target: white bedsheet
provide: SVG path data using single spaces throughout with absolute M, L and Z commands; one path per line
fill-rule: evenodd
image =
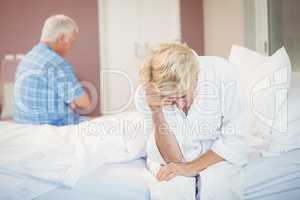
M 35 200 L 79 200 L 83 199 L 88 200 L 96 200 L 100 199 L 111 200 L 117 199 L 128 200 L 149 200 L 149 184 L 147 177 L 149 172 L 144 168 L 145 164 L 143 160 L 138 160 L 123 164 L 105 165 L 80 178 L 80 179 L 74 188 L 70 189 L 61 187 L 40 196 Z M 300 173 L 298 172 L 300 167 L 296 159 L 300 157 L 300 150 L 292 152 L 286 153 L 280 156 L 276 156 L 271 158 L 261 158 L 252 160 L 246 169 L 247 183 L 246 181 L 245 200 L 281 200 L 285 199 L 292 200 L 300 200 Z
M 251 161 L 246 168 L 246 182 L 245 199 L 248 200 L 282 200 L 280 199 L 299 200 L 300 198 L 300 150 L 297 150 L 285 153 L 278 156 L 271 157 L 265 158 L 259 158 Z
M 126 163 L 118 164 L 110 164 L 102 166 L 91 172 L 81 177 L 75 187 L 71 189 L 61 187 L 40 196 L 34 200 L 105 200 L 149 200 L 148 179 L 148 173 L 149 173 L 145 167 L 145 161 L 141 159 Z
M 0 199 L 10 198 L 11 199 L 31 199 L 37 195 L 63 185 L 73 187 L 83 172 L 88 172 L 106 163 L 116 163 L 129 161 L 140 157 L 144 154 L 145 144 L 147 136 L 143 132 L 142 126 L 136 126 L 143 121 L 136 113 L 100 118 L 78 125 L 62 127 L 57 127 L 45 125 L 41 126 L 20 125 L 9 122 L 0 122 L 0 181 L 7 184 L 1 184 L 0 191 Z
M 136 135 L 128 137 L 128 131 L 124 131 L 125 134 L 114 134 L 101 131 L 97 125 L 102 121 L 97 119 L 95 124 L 84 124 L 77 126 L 58 128 L 46 126 L 38 127 L 26 126 L 0 122 L 0 199 L 24 200 L 33 199 L 40 195 L 41 200 L 56 199 L 74 199 L 78 195 L 83 198 L 88 194 L 85 199 L 116 199 L 111 197 L 122 194 L 125 199 L 149 199 L 148 183 L 144 179 L 148 174 L 143 165 L 138 169 L 133 165 L 129 164 L 124 168 L 118 164 L 109 171 L 102 168 L 104 163 L 121 162 L 144 156 L 143 144 L 145 135 Z M 246 181 L 245 200 L 276 200 L 283 199 L 296 200 L 300 199 L 300 149 L 277 156 L 252 160 L 246 168 Z M 60 168 L 54 163 L 62 165 L 68 163 L 73 163 L 75 168 L 81 169 L 75 173 L 65 174 L 61 173 Z M 47 154 L 37 166 L 36 160 L 27 158 L 34 158 L 35 153 L 42 153 Z M 116 118 L 105 119 L 105 123 L 108 128 L 116 127 L 112 120 Z M 82 156 L 83 162 L 70 162 L 75 160 L 76 156 Z M 66 185 L 74 182 L 75 188 L 62 187 L 62 184 Z M 64 155 L 73 158 L 62 161 Z M 74 132 L 75 127 L 81 128 Z M 79 181 L 70 182 L 79 178 Z M 137 194 L 141 198 L 135 198 Z M 76 133 L 87 133 L 85 134 L 74 134 Z
M 212 195 L 199 199 L 204 200 L 214 200 L 225 199 L 232 200 L 236 199 L 253 200 L 280 200 L 284 199 L 293 200 L 300 200 L 300 150 L 294 150 L 296 151 L 287 152 L 277 156 L 269 157 L 255 157 L 250 160 L 248 164 L 243 170 L 243 176 L 244 186 L 243 195 L 239 196 L 226 196 L 228 188 L 235 193 L 240 191 L 239 185 L 240 187 L 241 182 L 235 185 L 233 184 L 231 179 L 220 179 L 216 177 L 220 176 L 227 171 L 225 169 L 217 172 L 221 174 L 214 173 L 209 177 L 203 180 L 201 176 L 201 190 L 205 187 L 205 193 L 210 194 L 216 194 Z M 232 179 L 240 179 L 233 176 Z M 213 198 L 214 195 L 218 198 Z

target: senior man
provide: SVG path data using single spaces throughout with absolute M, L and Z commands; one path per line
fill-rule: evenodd
M 29 51 L 21 61 L 17 69 L 14 92 L 14 120 L 19 123 L 32 124 L 47 124 L 59 126 L 78 123 L 83 120 L 78 113 L 78 109 L 85 109 L 89 108 L 91 103 L 89 97 L 78 81 L 74 73 L 73 68 L 64 58 L 73 46 L 79 32 L 79 28 L 75 21 L 68 17 L 63 15 L 56 15 L 48 18 L 45 22 L 42 31 L 40 42 Z

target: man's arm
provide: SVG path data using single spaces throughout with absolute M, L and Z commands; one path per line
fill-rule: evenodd
M 170 130 L 166 121 L 163 113 L 160 108 L 160 110 L 153 111 L 152 116 L 153 123 L 155 134 L 155 141 L 161 155 L 165 161 L 167 163 L 174 162 L 176 163 L 183 162 L 183 156 L 178 143 L 174 134 Z
M 72 106 L 72 104 L 76 107 L 74 108 L 83 109 L 87 109 L 91 106 L 91 102 L 89 97 L 87 93 L 85 91 L 84 94 L 74 100 L 71 104 Z

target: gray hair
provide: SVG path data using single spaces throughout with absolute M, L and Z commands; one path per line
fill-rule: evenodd
M 41 40 L 50 42 L 54 42 L 58 39 L 59 35 L 64 34 L 67 40 L 69 38 L 71 34 L 80 32 L 77 24 L 74 20 L 67 16 L 63 15 L 53 15 L 55 16 L 50 16 L 45 22 L 43 27 L 41 36 Z

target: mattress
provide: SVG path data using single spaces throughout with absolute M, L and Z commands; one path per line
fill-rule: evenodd
M 150 196 L 148 188 L 148 178 L 149 174 L 145 168 L 145 161 L 141 159 L 129 163 L 105 165 L 90 173 L 83 176 L 78 183 L 73 189 L 69 189 L 61 187 L 44 194 L 34 200 L 70 200 L 68 199 L 79 200 L 83 199 L 88 200 L 112 200 L 116 199 L 129 200 L 149 200 Z M 295 200 L 300 200 L 300 150 L 291 152 L 281 155 L 268 158 L 259 158 L 251 161 L 246 168 L 246 178 L 247 178 L 245 194 L 245 200 L 280 200 L 284 199 Z
M 251 161 L 246 168 L 246 179 L 245 200 L 280 200 L 284 199 L 295 200 L 300 200 L 300 150 L 295 150 L 281 155 L 267 158 L 259 158 Z
M 75 187 L 71 189 L 63 187 L 57 188 L 34 199 L 37 200 L 96 200 L 120 200 L 118 199 L 127 200 L 146 200 L 150 199 L 150 195 L 148 189 L 148 182 L 147 182 L 149 174 L 145 167 L 145 162 L 142 158 L 128 163 L 117 164 L 113 164 L 105 165 L 88 174 L 85 174 L 78 182 Z
M 145 167 L 145 159 L 139 159 L 126 163 L 105 165 L 100 167 L 83 175 L 72 189 L 55 185 L 50 191 L 45 189 L 39 181 L 33 179 L 23 184 L 29 184 L 36 185 L 35 191 L 42 191 L 34 200 L 80 200 L 78 199 L 93 200 L 99 199 L 108 200 L 112 199 L 133 200 L 143 200 L 150 199 L 148 179 L 150 175 Z M 260 158 L 252 160 L 245 169 L 246 171 L 246 179 L 245 200 L 279 200 L 283 199 L 296 200 L 300 200 L 300 150 L 289 152 L 281 155 L 268 158 Z M 0 199 L 6 199 L 1 197 L 1 191 L 9 187 L 9 183 L 16 183 L 10 180 L 19 178 L 3 174 L 0 174 Z M 0 123 L 0 132 L 7 130 L 3 127 L 5 123 Z M 14 129 L 19 130 L 17 124 Z M 46 188 L 49 186 L 45 184 Z

